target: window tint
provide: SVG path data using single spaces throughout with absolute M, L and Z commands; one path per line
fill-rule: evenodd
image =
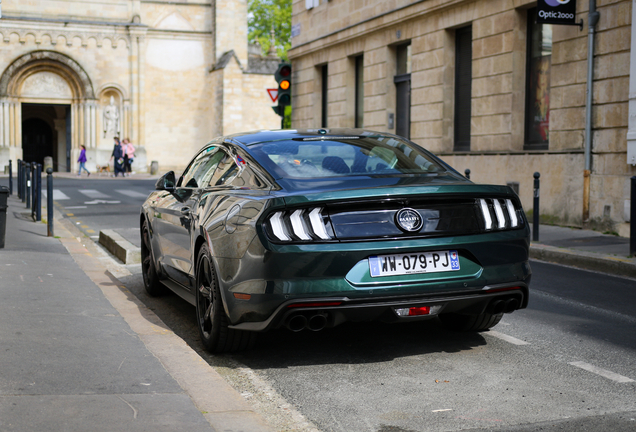
M 214 157 L 219 152 L 219 147 L 208 147 L 199 153 L 184 172 L 180 180 L 179 185 L 181 187 L 197 188 L 204 184 L 204 178 L 212 175 L 218 163 L 218 157 Z
M 219 161 L 216 170 L 208 182 L 210 186 L 220 186 L 230 184 L 234 179 L 238 173 L 238 167 L 234 158 L 223 150 L 220 150 L 216 156 Z
M 358 175 L 377 175 L 422 174 L 447 171 L 433 155 L 414 145 L 394 137 L 376 136 L 356 139 L 329 140 L 283 141 L 257 144 L 250 147 L 252 153 L 262 165 L 284 177 L 303 178 L 313 178 Z

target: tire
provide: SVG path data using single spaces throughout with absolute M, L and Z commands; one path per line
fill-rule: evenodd
M 142 272 L 145 290 L 150 296 L 157 297 L 166 294 L 167 288 L 160 282 L 155 266 L 147 221 L 144 221 L 141 230 L 141 252 Z
M 212 353 L 233 352 L 253 347 L 256 341 L 257 333 L 238 330 L 228 328 L 229 320 L 224 309 L 216 275 L 209 250 L 207 245 L 203 245 L 198 255 L 196 270 L 196 319 L 202 344 L 206 350 Z
M 478 332 L 485 331 L 497 325 L 503 316 L 503 313 L 497 314 L 491 314 L 485 313 L 478 315 L 465 315 L 452 313 L 439 315 L 439 317 L 444 326 L 450 330 L 466 332 Z

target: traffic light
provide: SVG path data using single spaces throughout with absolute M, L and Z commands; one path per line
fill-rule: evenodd
M 275 78 L 278 84 L 278 106 L 273 107 L 274 111 L 280 116 L 284 116 L 285 106 L 291 105 L 291 71 L 292 73 L 291 64 L 285 63 L 280 63 L 278 68 L 275 74 Z

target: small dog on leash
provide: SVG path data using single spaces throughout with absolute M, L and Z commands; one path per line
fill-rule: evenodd
M 101 173 L 105 173 L 109 174 L 110 172 L 110 166 L 108 165 L 101 166 L 97 165 L 96 168 L 97 173 L 101 175 Z

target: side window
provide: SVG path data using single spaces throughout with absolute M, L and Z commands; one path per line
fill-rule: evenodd
M 201 152 L 192 162 L 184 172 L 181 178 L 178 187 L 197 188 L 205 184 L 202 180 L 212 175 L 218 163 L 218 158 L 214 156 L 221 152 L 218 147 L 208 147 Z
M 209 182 L 209 186 L 220 186 L 230 184 L 234 179 L 238 173 L 238 167 L 233 157 L 224 150 L 220 150 L 218 153 L 222 153 L 222 157 L 219 157 L 220 162 L 219 162 L 216 170 L 211 178 Z

